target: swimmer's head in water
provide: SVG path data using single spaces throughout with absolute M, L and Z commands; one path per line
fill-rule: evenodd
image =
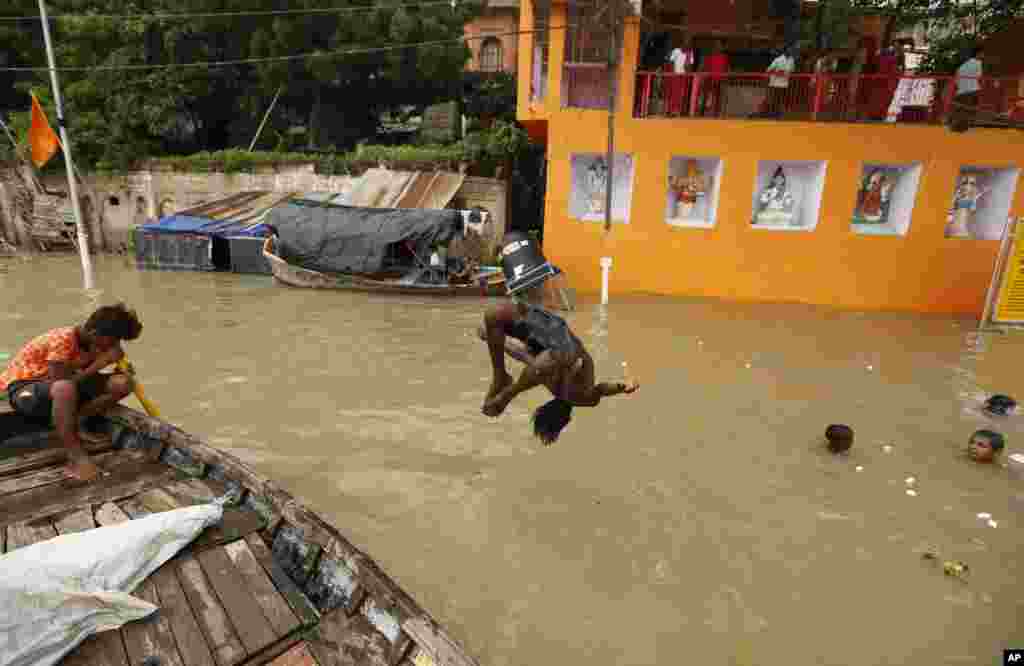
M 968 444 L 968 455 L 974 460 L 978 462 L 992 462 L 1005 446 L 1005 439 L 1002 434 L 991 430 L 979 430 L 972 434 Z
M 829 450 L 835 453 L 843 453 L 847 451 L 851 448 L 854 438 L 853 430 L 849 426 L 841 424 L 834 424 L 827 427 L 825 435 Z
M 985 411 L 993 415 L 1005 416 L 1014 411 L 1017 405 L 1016 401 L 1012 398 L 1006 395 L 996 394 L 987 399 L 984 406 Z
M 558 439 L 562 430 L 566 427 L 571 420 L 573 407 L 571 403 L 562 399 L 555 398 L 538 407 L 534 412 L 532 418 L 534 433 L 545 445 L 550 445 Z

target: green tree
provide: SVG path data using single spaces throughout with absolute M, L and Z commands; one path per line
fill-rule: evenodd
M 243 12 L 324 7 L 321 0 L 153 0 L 49 0 L 50 14 L 75 14 L 77 18 L 51 21 L 58 65 L 88 69 L 62 72 L 61 81 L 69 124 L 81 163 L 121 167 L 147 155 L 215 150 L 248 145 L 271 99 L 280 87 L 283 92 L 265 134 L 270 142 L 296 124 L 307 127 L 308 148 L 348 146 L 374 133 L 382 110 L 405 104 L 424 103 L 457 95 L 462 69 L 470 54 L 466 45 L 455 40 L 480 6 L 460 2 L 453 6 L 399 7 L 399 0 L 349 0 L 346 6 L 358 12 L 253 16 L 114 19 L 90 15 L 102 14 Z M 46 66 L 40 23 L 0 22 L 0 59 L 10 66 Z M 4 74 L 11 85 L 0 99 L 0 111 L 28 112 L 27 90 L 49 88 L 47 72 Z M 283 60 L 256 65 L 176 67 L 111 71 L 103 67 L 184 65 L 188 63 L 283 57 L 311 53 L 321 57 Z M 1 12 L 5 15 L 34 15 L 38 9 L 32 0 L 8 0 Z M 428 47 L 387 50 L 388 45 L 428 41 L 449 42 Z M 27 125 L 20 116 L 15 125 Z

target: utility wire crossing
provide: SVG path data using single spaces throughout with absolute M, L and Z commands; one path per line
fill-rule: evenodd
M 448 6 L 454 9 L 466 6 L 483 6 L 483 2 L 471 2 L 448 0 L 436 0 L 428 2 L 419 2 L 402 4 L 347 7 L 270 10 L 182 13 L 95 14 L 91 13 L 79 14 L 61 14 L 47 16 L 52 20 L 80 20 L 93 19 L 116 20 L 167 20 L 193 18 L 223 18 L 261 16 L 311 15 L 320 14 L 343 14 L 442 6 Z M 0 15 L 0 22 L 36 21 L 40 19 L 39 15 L 7 16 Z
M 318 58 L 332 58 L 356 55 L 364 55 L 419 48 L 450 45 L 487 39 L 493 37 L 532 34 L 549 30 L 562 30 L 574 26 L 568 25 L 542 27 L 538 29 L 491 33 L 447 39 L 398 44 L 376 47 L 368 47 L 287 55 L 213 61 L 201 61 L 185 63 L 105 65 L 70 67 L 55 67 L 58 72 L 133 71 L 149 71 L 246 65 L 251 64 L 266 64 L 278 62 L 288 62 Z M 49 72 L 50 68 L 43 66 L 36 67 L 0 67 L 0 71 L 13 72 Z

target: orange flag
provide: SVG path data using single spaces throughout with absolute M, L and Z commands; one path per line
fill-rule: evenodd
M 45 113 L 34 94 L 32 94 L 31 123 L 28 137 L 31 150 L 32 159 L 38 169 L 50 160 L 59 148 L 59 140 L 49 123 Z

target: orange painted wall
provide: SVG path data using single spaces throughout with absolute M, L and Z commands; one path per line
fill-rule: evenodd
M 615 224 L 606 238 L 602 224 L 569 219 L 570 155 L 577 152 L 604 152 L 607 116 L 602 112 L 565 110 L 551 116 L 544 253 L 569 274 L 574 286 L 584 293 L 600 290 L 599 256 L 614 258 L 610 284 L 611 295 L 635 292 L 716 297 L 745 301 L 792 301 L 852 308 L 980 314 L 999 242 L 944 238 L 945 222 L 959 168 L 964 165 L 1013 166 L 1024 164 L 1024 134 L 1005 130 L 976 130 L 956 135 L 940 127 L 893 126 L 759 121 L 624 119 L 617 124 L 616 151 L 633 154 L 635 166 L 629 225 Z M 814 232 L 782 232 L 749 227 L 758 160 L 825 160 L 827 164 L 820 218 Z M 859 236 L 849 229 L 863 162 L 903 163 L 921 162 L 923 170 L 909 231 L 906 237 Z M 718 156 L 724 161 L 716 227 L 710 230 L 677 228 L 665 223 L 668 165 L 672 156 Z M 1020 215 L 1024 208 L 1024 188 L 1018 184 L 1011 213 Z
M 632 153 L 635 164 L 629 225 L 615 224 L 607 236 L 602 224 L 569 218 L 570 154 L 606 151 L 607 119 L 606 112 L 561 108 L 560 91 L 564 36 L 551 34 L 549 93 L 542 104 L 530 104 L 526 76 L 520 76 L 518 117 L 547 139 L 549 164 L 543 252 L 568 273 L 575 287 L 584 293 L 600 291 L 600 256 L 614 257 L 609 292 L 705 296 L 744 301 L 786 301 L 854 308 L 980 315 L 999 242 L 944 238 L 946 215 L 952 200 L 955 180 L 962 165 L 1024 167 L 1024 132 L 978 128 L 958 135 L 941 127 L 902 125 L 683 119 L 632 119 L 634 80 L 640 25 L 627 19 L 620 79 L 620 111 L 616 125 L 616 152 Z M 826 161 L 827 167 L 818 226 L 812 232 L 784 232 L 750 228 L 757 165 L 760 160 Z M 849 228 L 864 162 L 899 164 L 920 163 L 923 167 L 908 234 L 904 237 L 860 236 Z M 668 165 L 673 156 L 718 157 L 724 161 L 715 229 L 676 228 L 665 223 Z M 523 34 L 519 46 L 519 72 L 530 72 L 532 36 Z M 1024 184 L 1018 183 L 1010 215 L 1024 216 Z M 551 26 L 565 25 L 565 5 L 556 1 L 551 8 Z M 521 3 L 520 28 L 530 30 L 533 22 L 531 2 Z

